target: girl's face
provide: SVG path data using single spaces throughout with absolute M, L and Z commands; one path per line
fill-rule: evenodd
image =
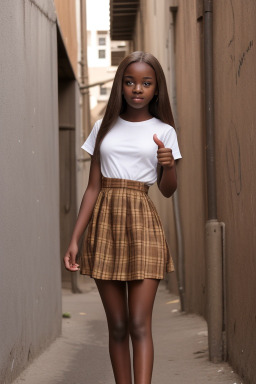
M 128 108 L 135 109 L 148 110 L 148 106 L 153 97 L 157 94 L 157 83 L 154 69 L 151 66 L 144 62 L 136 62 L 129 65 L 126 69 L 124 73 L 122 91 L 123 89 L 123 95 L 127 103 Z

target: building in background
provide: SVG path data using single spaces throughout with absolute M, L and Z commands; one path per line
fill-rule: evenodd
M 109 0 L 87 0 L 87 32 L 88 54 L 89 80 L 90 85 L 97 84 L 91 87 L 90 88 L 91 123 L 94 124 L 96 120 L 103 117 L 105 109 L 110 93 L 114 76 L 118 65 L 127 53 L 127 45 L 126 41 L 110 42 L 110 35 L 109 10 Z
M 154 191 L 152 193 L 159 208 L 168 237 L 168 241 L 175 257 L 177 276 L 185 277 L 179 287 L 185 310 L 201 314 L 206 317 L 206 308 L 211 306 L 210 288 L 206 275 L 211 275 L 215 268 L 206 263 L 206 257 L 209 252 L 206 224 L 209 220 L 209 184 L 216 182 L 217 221 L 225 224 L 226 231 L 222 233 L 223 243 L 218 245 L 220 262 L 215 285 L 221 288 L 221 296 L 218 302 L 218 311 L 223 311 L 221 319 L 221 329 L 223 340 L 222 351 L 223 357 L 229 361 L 246 383 L 256 383 L 255 354 L 256 335 L 255 318 L 256 304 L 255 296 L 256 288 L 255 271 L 256 227 L 255 170 L 256 156 L 253 144 L 256 140 L 255 133 L 256 118 L 255 99 L 256 69 L 255 65 L 256 55 L 255 45 L 256 35 L 255 25 L 256 7 L 254 0 L 240 1 L 165 0 L 161 1 L 149 0 L 133 1 L 125 7 L 122 1 L 111 0 L 111 39 L 122 39 L 125 33 L 130 37 L 132 49 L 152 52 L 160 61 L 165 72 L 176 123 L 176 128 L 183 158 L 178 165 L 178 216 L 182 220 L 177 226 L 177 209 L 172 209 L 171 201 L 165 200 Z M 214 172 L 216 176 L 210 175 L 206 163 L 206 134 L 208 123 L 205 118 L 209 108 L 205 110 L 206 94 L 205 74 L 209 72 L 204 55 L 204 42 L 208 50 L 206 22 L 211 14 L 213 19 L 213 78 L 214 104 L 210 109 L 213 113 L 215 157 Z M 169 286 L 174 287 L 175 283 L 173 276 L 169 279 Z M 208 322 L 209 329 L 213 326 Z
M 26 0 L 22 1 L 7 0 L 1 8 L 0 20 L 1 72 L 0 106 L 1 132 L 0 148 L 1 178 L 1 227 L 0 236 L 2 261 L 0 284 L 1 296 L 0 329 L 1 346 L 0 351 L 0 382 L 8 384 L 40 353 L 60 334 L 62 314 L 61 305 L 61 279 L 66 285 L 71 286 L 70 274 L 65 274 L 61 260 L 69 240 L 81 198 L 81 192 L 86 181 L 89 165 L 81 156 L 80 145 L 89 132 L 89 103 L 88 92 L 80 91 L 80 86 L 87 84 L 86 59 L 86 37 L 85 0 L 69 2 L 69 0 L 53 1 Z M 77 290 L 77 278 L 73 277 L 72 284 L 73 290 Z

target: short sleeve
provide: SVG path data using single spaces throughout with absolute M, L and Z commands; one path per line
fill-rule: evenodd
M 103 119 L 96 121 L 91 132 L 88 137 L 84 143 L 81 148 L 88 152 L 91 155 L 93 155 L 96 141 L 97 136 L 102 120 Z
M 165 134 L 163 140 L 163 142 L 166 148 L 171 148 L 172 150 L 172 154 L 175 160 L 182 158 L 179 147 L 178 143 L 177 136 L 176 132 L 174 128 L 170 126 L 166 133 Z

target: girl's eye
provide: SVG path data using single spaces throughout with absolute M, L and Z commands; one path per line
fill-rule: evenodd
M 147 87 L 151 85 L 151 83 L 149 82 L 144 82 L 144 86 L 146 86 Z
M 128 86 L 133 84 L 133 82 L 131 81 L 127 81 L 126 83 Z

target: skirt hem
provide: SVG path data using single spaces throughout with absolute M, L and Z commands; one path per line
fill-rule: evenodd
M 104 280 L 119 281 L 131 281 L 149 279 L 154 279 L 161 280 L 165 278 L 166 274 L 172 273 L 175 271 L 173 270 L 169 271 L 162 275 L 141 274 L 135 274 L 137 275 L 123 277 L 117 276 L 103 276 L 100 274 L 95 273 L 90 271 L 83 270 L 79 272 L 81 275 L 85 275 L 89 276 L 94 279 Z

